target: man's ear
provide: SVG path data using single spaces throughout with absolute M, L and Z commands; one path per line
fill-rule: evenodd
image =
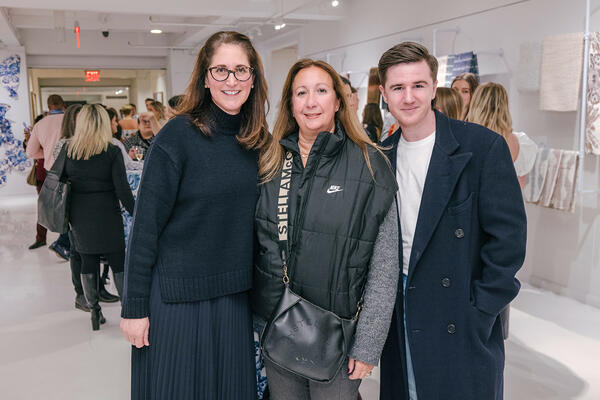
M 388 102 L 388 100 L 387 100 L 384 88 L 382 85 L 379 85 L 379 88 L 380 92 L 384 99 L 387 104 Z

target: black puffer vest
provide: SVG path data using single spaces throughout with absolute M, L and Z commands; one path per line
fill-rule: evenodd
M 298 145 L 298 133 L 291 134 L 280 141 L 281 145 L 293 154 L 292 176 L 288 211 L 289 225 L 289 246 L 288 267 L 292 290 L 313 303 L 342 317 L 348 318 L 354 315 L 367 278 L 368 269 L 379 227 L 392 204 L 397 190 L 395 177 L 383 155 L 374 150 L 369 150 L 371 166 L 374 174 L 374 179 L 365 161 L 361 149 L 348 138 L 339 122 L 334 133 L 324 132 L 319 134 L 313 145 L 306 166 L 302 166 Z M 255 226 L 258 242 L 258 252 L 255 261 L 252 301 L 253 311 L 266 320 L 269 319 L 283 292 L 283 273 L 280 246 L 277 229 L 277 202 L 281 177 L 277 177 L 271 181 L 262 185 L 256 211 Z

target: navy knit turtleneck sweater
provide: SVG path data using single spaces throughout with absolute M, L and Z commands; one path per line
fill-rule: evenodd
M 154 268 L 158 268 L 162 300 L 166 302 L 187 302 L 203 300 L 248 290 L 251 286 L 253 247 L 253 221 L 258 189 L 256 152 L 243 149 L 235 137 L 240 131 L 240 115 L 228 115 L 212 103 L 211 110 L 216 126 L 210 137 L 203 134 L 188 117 L 180 116 L 168 122 L 155 138 L 146 159 L 135 209 L 134 220 L 127 251 L 125 289 L 122 304 L 122 316 L 126 318 L 148 317 L 150 288 Z

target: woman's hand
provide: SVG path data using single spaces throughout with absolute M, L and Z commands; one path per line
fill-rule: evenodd
M 134 347 L 141 348 L 145 346 L 149 346 L 148 334 L 149 330 L 149 317 L 141 318 L 131 319 L 123 318 L 121 319 L 120 328 L 122 333 L 128 342 L 129 341 Z
M 350 380 L 363 379 L 371 374 L 371 372 L 375 365 L 370 365 L 354 359 L 349 357 L 348 370 L 348 374 L 350 374 L 349 378 Z

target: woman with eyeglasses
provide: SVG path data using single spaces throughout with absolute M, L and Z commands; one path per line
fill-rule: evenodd
M 168 122 L 154 140 L 146 158 L 128 250 L 121 327 L 122 333 L 132 345 L 132 399 L 223 399 L 240 400 L 256 398 L 256 376 L 251 316 L 248 303 L 248 291 L 252 284 L 254 211 L 258 194 L 258 155 L 269 141 L 265 112 L 267 89 L 260 58 L 248 38 L 238 32 L 218 32 L 211 36 L 199 52 L 192 78 L 175 118 Z

